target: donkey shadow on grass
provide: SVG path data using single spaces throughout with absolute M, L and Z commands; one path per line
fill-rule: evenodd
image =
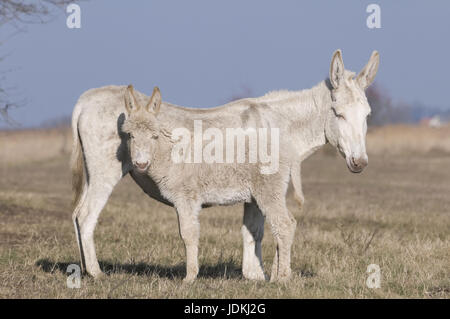
M 168 266 L 141 262 L 137 263 L 114 263 L 107 261 L 99 261 L 100 267 L 106 275 L 119 274 L 126 274 L 142 276 L 149 276 L 156 275 L 161 278 L 178 279 L 184 278 L 186 266 L 183 262 L 172 266 Z M 222 261 L 214 265 L 200 265 L 198 278 L 233 279 L 243 278 L 242 273 L 242 268 L 238 266 L 234 260 Z M 35 265 L 47 273 L 51 273 L 60 272 L 64 274 L 69 274 L 68 269 L 69 265 L 74 264 L 79 265 L 79 261 L 67 262 L 56 262 L 46 258 L 36 261 Z M 298 269 L 293 269 L 293 273 L 297 273 L 304 277 L 314 277 L 317 275 L 309 266 L 305 265 Z
M 149 276 L 156 275 L 162 278 L 166 278 L 173 279 L 177 278 L 182 279 L 185 275 L 185 271 L 186 267 L 184 263 L 171 266 L 152 264 L 143 262 L 135 263 L 114 263 L 107 261 L 99 261 L 100 267 L 106 275 L 119 274 L 125 273 L 126 274 L 142 276 Z M 224 261 L 214 265 L 201 265 L 199 271 L 199 278 L 224 278 L 229 279 L 242 277 L 242 272 L 240 267 L 233 261 Z M 49 273 L 62 272 L 60 273 L 69 274 L 67 270 L 70 264 L 75 264 L 79 266 L 79 261 L 67 262 L 56 262 L 49 259 L 41 259 L 36 261 L 35 265 L 41 268 L 44 272 Z

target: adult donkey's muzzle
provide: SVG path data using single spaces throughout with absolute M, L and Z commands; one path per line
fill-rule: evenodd
M 368 161 L 367 157 L 360 157 L 356 158 L 352 156 L 348 164 L 350 164 L 348 166 L 351 172 L 355 173 L 359 173 L 368 165 Z

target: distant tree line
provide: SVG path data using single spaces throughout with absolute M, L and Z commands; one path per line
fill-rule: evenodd
M 430 106 L 424 105 L 420 103 L 410 104 L 400 102 L 394 103 L 387 91 L 381 87 L 378 83 L 375 83 L 366 90 L 366 95 L 372 110 L 371 115 L 368 121 L 369 125 L 375 126 L 400 123 L 417 123 L 423 119 L 431 117 L 436 115 L 440 116 L 443 121 L 450 121 L 450 109 L 442 109 Z

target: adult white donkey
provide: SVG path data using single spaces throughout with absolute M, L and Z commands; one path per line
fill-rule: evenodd
M 281 91 L 269 93 L 262 97 L 243 99 L 219 107 L 207 109 L 193 109 L 181 107 L 162 102 L 159 89 L 155 89 L 151 98 L 125 87 L 113 86 L 90 90 L 81 96 L 74 110 L 72 122 L 74 139 L 72 166 L 75 195 L 75 206 L 73 217 L 83 268 L 95 277 L 101 274 L 95 251 L 93 236 L 95 226 L 100 213 L 115 186 L 122 177 L 129 173 L 139 186 L 152 198 L 175 207 L 178 215 L 180 233 L 185 244 L 187 259 L 186 281 L 192 281 L 198 275 L 198 263 L 197 258 L 199 233 L 198 213 L 202 207 L 244 202 L 243 237 L 243 276 L 250 279 L 266 279 L 262 268 L 261 247 L 265 217 L 270 224 L 277 246 L 272 269 L 271 280 L 284 280 L 290 276 L 290 252 L 296 226 L 296 221 L 287 209 L 285 200 L 287 188 L 291 177 L 298 199 L 303 200 L 300 181 L 300 163 L 317 149 L 328 142 L 337 148 L 345 159 L 351 172 L 361 172 L 368 162 L 365 145 L 366 119 L 370 110 L 364 91 L 373 81 L 379 65 L 379 54 L 373 51 L 370 61 L 358 75 L 344 69 L 341 51 L 337 49 L 332 58 L 329 78 L 310 89 L 296 92 Z M 174 136 L 170 134 L 181 127 L 193 133 L 194 121 L 201 121 L 204 129 L 212 128 L 215 132 L 225 132 L 227 128 L 258 129 L 279 128 L 279 140 L 270 140 L 269 144 L 279 147 L 277 170 L 263 174 L 263 163 L 176 162 L 173 159 Z

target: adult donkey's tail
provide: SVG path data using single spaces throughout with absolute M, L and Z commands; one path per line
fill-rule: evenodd
M 81 269 L 83 273 L 86 269 L 86 263 L 83 246 L 81 238 L 80 227 L 78 218 L 78 214 L 82 204 L 81 201 L 83 200 L 82 195 L 87 185 L 86 173 L 82 143 L 78 128 L 78 122 L 81 111 L 80 103 L 77 103 L 73 112 L 72 119 L 73 146 L 72 148 L 71 163 L 73 196 L 73 212 L 72 217 L 75 229 L 77 242 L 78 244 L 81 261 Z
M 79 108 L 75 107 L 72 118 L 72 123 L 73 143 L 71 160 L 72 182 L 72 187 L 74 195 L 73 198 L 73 209 L 78 205 L 86 182 L 84 162 L 84 158 L 83 154 L 81 141 L 78 129 L 78 120 L 80 113 Z

